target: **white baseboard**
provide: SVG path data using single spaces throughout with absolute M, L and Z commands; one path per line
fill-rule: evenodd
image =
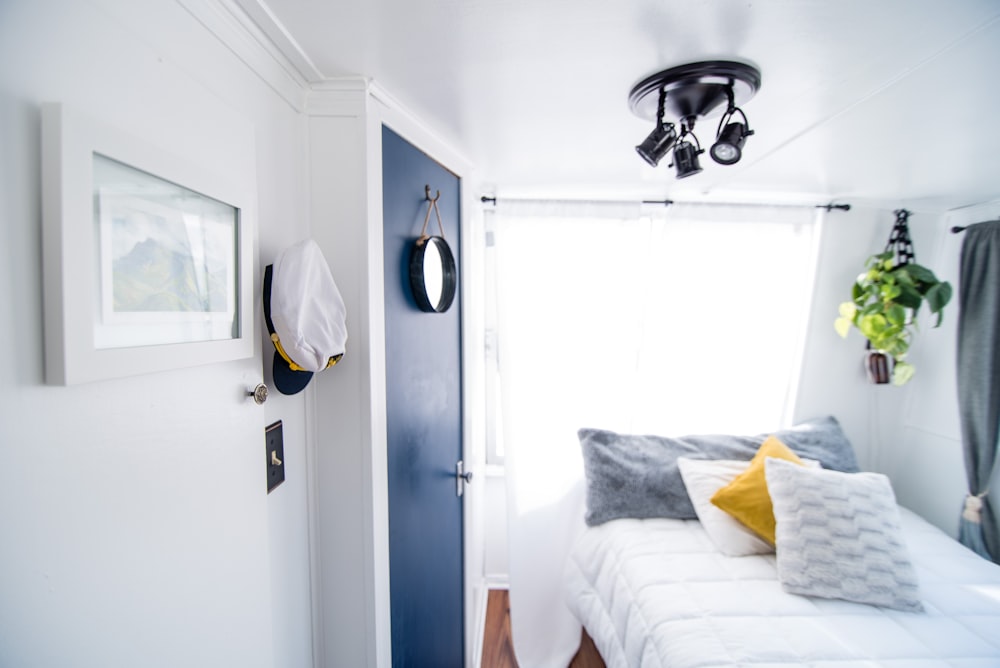
M 488 600 L 488 593 L 490 588 L 484 580 L 478 587 L 477 606 L 475 617 L 475 629 L 472 668 L 481 668 L 487 606 Z
M 476 621 L 476 626 L 473 668 L 481 668 L 482 656 L 485 632 L 485 626 L 489 595 L 490 590 L 509 590 L 509 582 L 506 574 L 500 575 L 487 575 L 481 581 L 479 586 L 482 594 L 477 600 Z
M 509 576 L 505 573 L 500 574 L 488 574 L 484 576 L 483 583 L 486 589 L 500 589 L 505 590 L 509 589 Z

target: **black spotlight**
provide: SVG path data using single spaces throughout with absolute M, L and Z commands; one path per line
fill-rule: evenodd
M 673 124 L 669 123 L 663 124 L 661 123 L 652 131 L 640 145 L 636 146 L 637 153 L 652 167 L 656 167 L 658 163 L 666 153 L 670 150 L 677 138 L 677 134 Z
M 716 141 L 709 151 L 711 156 L 718 164 L 729 165 L 734 164 L 740 160 L 746 137 L 753 134 L 753 130 L 748 130 L 745 124 L 740 122 L 730 122 L 719 133 Z
M 696 149 L 694 145 L 687 141 L 682 141 L 675 147 L 673 155 L 673 163 L 676 168 L 676 175 L 678 179 L 684 178 L 701 172 L 702 170 L 699 164 L 698 155 L 701 151 Z

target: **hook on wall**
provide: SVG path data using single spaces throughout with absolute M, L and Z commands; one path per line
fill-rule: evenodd
M 444 239 L 445 237 L 441 215 L 437 203 L 440 197 L 440 190 L 436 191 L 436 195 L 432 198 L 430 195 L 430 186 L 425 184 L 425 200 L 428 204 L 428 206 L 422 228 L 420 237 L 421 243 L 428 238 L 427 231 L 427 227 L 432 209 L 437 217 L 438 226 L 441 238 Z

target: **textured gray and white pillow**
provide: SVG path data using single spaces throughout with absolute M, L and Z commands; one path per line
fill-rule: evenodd
M 776 521 L 776 557 L 778 576 L 784 590 L 794 594 L 840 599 L 911 612 L 922 612 L 917 575 L 910 561 L 902 533 L 899 511 L 888 478 L 878 473 L 845 473 L 834 471 L 812 470 L 769 457 L 765 464 L 765 473 Z
M 607 430 L 585 428 L 578 431 L 586 473 L 586 523 L 591 526 L 620 518 L 659 518 L 696 519 L 696 512 L 688 496 L 676 460 L 682 456 L 695 459 L 751 460 L 767 436 L 773 434 L 801 457 L 817 460 L 826 468 L 850 472 L 859 470 L 852 446 L 835 418 L 827 416 L 774 432 L 752 436 L 718 434 L 671 437 L 621 434 Z

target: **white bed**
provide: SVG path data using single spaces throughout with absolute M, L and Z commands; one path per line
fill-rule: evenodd
M 690 668 L 714 666 L 809 666 L 846 668 L 864 666 L 993 668 L 1000 666 L 1000 567 L 984 560 L 914 514 L 900 508 L 903 533 L 919 583 L 924 612 L 903 612 L 840 600 L 786 594 L 778 580 L 775 554 L 729 557 L 718 551 L 697 519 L 617 519 L 587 529 L 568 559 L 565 581 L 566 602 L 593 639 L 608 667 Z

